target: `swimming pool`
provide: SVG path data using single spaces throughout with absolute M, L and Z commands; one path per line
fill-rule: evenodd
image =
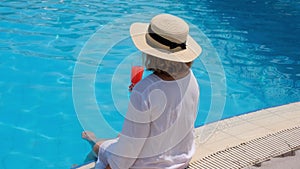
M 110 1 L 97 2 L 92 0 L 86 1 L 14 1 L 6 1 L 0 3 L 0 76 L 0 129 L 2 136 L 0 142 L 0 168 L 67 168 L 74 163 L 81 163 L 89 150 L 89 146 L 79 138 L 82 127 L 74 108 L 72 91 L 74 69 L 81 53 L 91 36 L 111 23 L 115 26 L 118 20 L 134 14 L 147 14 L 147 17 L 164 12 L 178 15 L 200 29 L 208 39 L 210 43 L 205 45 L 214 47 L 221 62 L 226 79 L 219 79 L 220 83 L 224 82 L 226 86 L 226 92 L 222 97 L 226 97 L 224 110 L 207 119 L 211 103 L 211 79 L 208 73 L 219 74 L 218 68 L 213 71 L 207 71 L 205 64 L 209 64 L 213 70 L 215 61 L 207 56 L 195 61 L 193 68 L 201 88 L 201 101 L 196 126 L 216 120 L 220 117 L 225 118 L 264 108 L 293 102 L 300 101 L 300 46 L 298 38 L 300 34 L 300 3 L 296 1 L 284 0 L 272 0 L 255 1 L 244 0 L 237 2 L 232 0 L 228 1 L 210 0 L 198 2 L 168 1 L 153 2 L 143 1 L 134 2 Z M 119 86 L 110 86 L 119 80 L 126 80 L 128 72 L 118 73 L 125 69 L 121 66 L 129 63 L 121 59 L 136 52 L 129 38 L 124 38 L 117 42 L 115 46 L 109 49 L 98 68 L 95 84 L 95 97 L 100 108 L 106 118 L 116 130 L 120 130 L 122 121 L 112 101 L 117 99 L 108 94 L 112 87 L 121 90 L 128 90 Z M 125 25 L 120 24 L 120 29 L 111 31 L 118 32 L 120 36 L 128 37 L 128 30 Z M 110 34 L 100 40 L 107 42 L 115 37 Z M 123 94 L 120 100 L 126 100 L 127 95 Z M 86 64 L 93 66 L 94 62 L 90 61 Z M 128 19 L 128 24 L 135 19 Z M 202 43 L 208 42 L 196 39 Z

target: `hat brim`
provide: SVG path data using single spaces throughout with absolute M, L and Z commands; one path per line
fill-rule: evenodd
M 175 52 L 164 50 L 158 48 L 154 48 L 148 44 L 146 39 L 146 35 L 149 25 L 148 23 L 135 23 L 131 25 L 130 30 L 130 34 L 133 41 L 136 47 L 141 51 L 147 54 L 160 58 L 167 60 L 179 62 L 190 62 L 197 58 L 201 53 L 202 49 L 194 39 L 189 35 L 187 37 L 186 45 L 186 49 Z

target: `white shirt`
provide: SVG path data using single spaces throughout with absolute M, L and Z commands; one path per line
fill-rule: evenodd
M 178 169 L 185 168 L 191 159 L 195 150 L 194 143 L 194 137 L 193 130 L 198 108 L 199 88 L 192 71 L 185 77 L 174 81 L 165 81 L 153 74 L 149 75 L 135 86 L 131 94 L 127 112 L 120 138 L 105 148 L 107 153 L 102 154 L 109 164 L 112 169 L 163 169 Z

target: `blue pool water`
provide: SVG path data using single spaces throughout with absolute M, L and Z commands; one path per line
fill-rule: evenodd
M 300 101 L 300 2 L 289 0 L 250 0 L 230 1 L 213 0 L 191 1 L 159 1 L 155 2 L 143 1 L 77 1 L 62 0 L 58 1 L 27 1 L 21 0 L 17 1 L 3 0 L 0 5 L 0 128 L 1 135 L 0 144 L 0 168 L 6 169 L 21 168 L 68 168 L 74 163 L 81 163 L 90 148 L 80 137 L 84 122 L 75 112 L 74 87 L 76 80 L 84 80 L 88 73 L 83 76 L 73 74 L 81 55 L 89 56 L 89 49 L 88 42 L 93 42 L 92 48 L 100 49 L 91 58 L 102 59 L 99 64 L 94 60 L 83 61 L 90 67 L 95 67 L 96 74 L 94 84 L 96 102 L 105 120 L 118 132 L 122 127 L 122 116 L 128 97 L 127 87 L 129 83 L 129 73 L 128 69 L 132 53 L 137 52 L 128 36 L 129 25 L 137 19 L 131 16 L 145 16 L 145 20 L 159 13 L 171 13 L 181 17 L 195 27 L 191 31 L 197 41 L 203 46 L 204 54 L 193 64 L 193 69 L 201 88 L 201 98 L 198 117 L 195 126 L 199 126 L 222 118 L 226 118 L 264 108 Z M 103 137 L 112 137 L 115 133 L 101 133 Z M 221 104 L 218 112 L 214 103 Z M 83 97 L 83 101 L 93 99 Z M 109 43 L 115 44 L 107 49 Z M 217 91 L 221 91 L 215 95 L 210 94 Z M 101 128 L 102 124 L 94 124 Z M 92 35 L 98 35 L 94 39 Z

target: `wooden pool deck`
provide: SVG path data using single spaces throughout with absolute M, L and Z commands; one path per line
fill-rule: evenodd
M 257 111 L 223 120 L 196 128 L 195 132 L 196 136 L 195 140 L 197 149 L 195 154 L 190 164 L 190 169 L 213 169 L 220 168 L 224 169 L 229 168 L 246 168 L 256 164 L 258 164 L 273 157 L 281 155 L 300 148 L 300 102 L 298 102 L 289 104 Z M 77 169 L 90 169 L 95 165 L 92 163 L 80 167 Z

